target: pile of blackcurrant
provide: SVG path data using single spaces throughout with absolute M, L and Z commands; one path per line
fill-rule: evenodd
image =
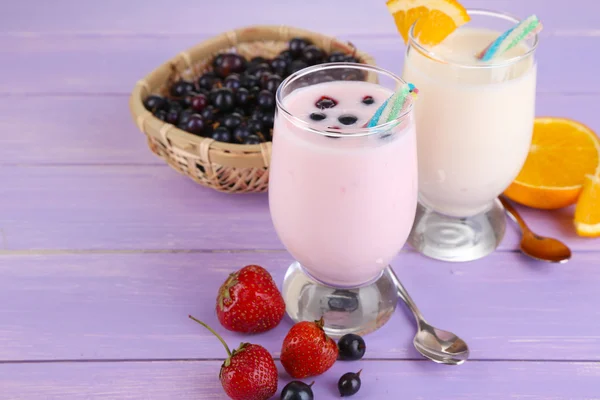
M 144 100 L 144 107 L 158 118 L 192 134 L 228 143 L 253 144 L 270 141 L 274 122 L 275 102 L 275 94 L 282 81 L 291 74 L 309 66 L 330 62 L 359 62 L 355 57 L 339 52 L 332 52 L 328 54 L 305 38 L 294 38 L 289 43 L 287 48 L 274 58 L 255 57 L 249 60 L 236 53 L 221 53 L 212 60 L 211 68 L 195 81 L 190 81 L 181 79 L 171 84 L 166 95 L 152 94 Z

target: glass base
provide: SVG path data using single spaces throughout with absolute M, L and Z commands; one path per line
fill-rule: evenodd
M 298 262 L 294 262 L 288 269 L 285 276 L 282 291 L 286 306 L 287 315 L 295 322 L 318 320 L 324 318 L 324 330 L 330 337 L 337 339 L 345 334 L 352 333 L 363 336 L 380 328 L 389 320 L 393 313 L 399 300 L 397 292 L 387 267 L 380 277 L 372 283 L 356 288 L 335 287 L 324 284 L 311 277 Z
M 461 262 L 470 261 L 482 258 L 493 252 L 498 247 L 505 233 L 506 222 L 505 211 L 500 201 L 496 198 L 491 208 L 486 211 L 471 217 L 464 218 L 452 217 L 438 213 L 419 203 L 413 227 L 408 239 L 409 243 L 418 251 L 424 255 L 434 259 L 453 262 Z

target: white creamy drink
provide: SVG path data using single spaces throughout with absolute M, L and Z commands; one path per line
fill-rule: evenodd
M 413 48 L 409 51 L 402 78 L 415 84 L 420 89 L 420 101 L 415 107 L 418 141 L 420 203 L 442 214 L 460 217 L 467 217 L 480 213 L 490 207 L 491 201 L 500 194 L 517 176 L 527 156 L 531 139 L 535 108 L 536 67 L 532 58 L 526 58 L 516 63 L 500 67 L 471 69 L 444 64 L 432 59 Z M 477 28 L 464 27 L 455 31 L 443 42 L 431 50 L 441 59 L 464 66 L 472 66 L 484 64 L 474 56 L 498 36 L 500 32 Z M 529 48 L 522 43 L 493 61 L 497 63 L 525 54 Z
M 536 35 L 493 57 L 488 61 L 483 61 L 477 56 L 508 29 L 517 26 L 518 20 L 505 14 L 479 10 L 468 10 L 470 20 L 447 36 L 441 43 L 430 47 L 421 46 L 411 33 L 402 78 L 419 88 L 419 101 L 414 108 L 416 123 L 418 154 L 419 204 L 409 243 L 422 254 L 444 261 L 467 261 L 481 258 L 495 250 L 503 237 L 506 225 L 504 209 L 497 199 L 518 175 L 528 155 L 534 126 L 537 65 L 534 55 L 537 42 Z

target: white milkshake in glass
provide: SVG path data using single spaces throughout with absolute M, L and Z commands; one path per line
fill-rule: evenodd
M 493 60 L 484 62 L 476 58 L 476 54 L 507 29 L 515 25 L 519 20 L 506 15 L 485 11 L 469 10 L 471 21 L 450 34 L 442 43 L 432 48 L 424 48 L 411 35 L 402 78 L 413 83 L 420 89 L 419 102 L 415 106 L 419 167 L 419 206 L 415 223 L 409 241 L 417 250 L 430 257 L 448 261 L 466 261 L 480 258 L 495 250 L 503 236 L 505 228 L 504 211 L 497 198 L 517 176 L 528 154 L 535 115 L 536 65 L 534 54 L 537 43 L 537 37 L 516 46 Z

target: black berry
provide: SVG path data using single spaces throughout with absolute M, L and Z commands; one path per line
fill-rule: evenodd
M 278 75 L 270 75 L 265 81 L 263 85 L 263 89 L 267 90 L 274 94 L 275 94 L 279 86 L 282 82 L 282 78 Z
M 354 334 L 347 334 L 338 339 L 339 359 L 342 360 L 358 360 L 362 358 L 365 354 L 366 346 L 364 340 L 361 336 Z
M 262 63 L 257 65 L 253 66 L 248 70 L 249 74 L 253 75 L 258 78 L 260 79 L 261 76 L 265 74 L 270 73 L 272 72 L 270 66 L 266 63 Z
M 356 116 L 350 115 L 343 115 L 339 117 L 338 116 L 338 121 L 344 125 L 352 125 L 357 122 L 358 118 Z
M 193 114 L 189 116 L 189 117 L 185 125 L 185 130 L 190 133 L 200 136 L 204 135 L 205 126 L 206 128 L 206 123 L 202 117 L 198 114 Z
M 246 137 L 243 143 L 246 144 L 250 145 L 253 144 L 259 144 L 261 143 L 261 139 L 256 135 L 253 134 Z
M 212 134 L 212 138 L 216 141 L 224 142 L 228 143 L 232 142 L 232 137 L 231 133 L 227 128 L 223 127 L 219 127 L 214 130 Z
M 233 135 L 236 141 L 242 143 L 246 140 L 247 137 L 252 135 L 253 133 L 250 127 L 246 125 L 240 125 L 234 130 L 234 134 Z
M 178 124 L 179 120 L 179 118 L 180 110 L 176 109 L 170 109 L 167 113 L 165 121 L 171 124 L 176 125 Z
M 166 122 L 167 120 L 167 111 L 163 110 L 157 110 L 154 112 L 154 116 L 159 119 Z
M 263 116 L 263 112 L 259 109 L 258 108 L 254 110 L 253 110 L 250 115 L 250 119 L 253 120 L 262 121 Z
M 264 110 L 268 110 L 266 111 L 272 110 L 275 106 L 275 99 L 274 94 L 267 90 L 262 90 L 259 94 L 257 98 L 257 104 Z
M 374 103 L 374 98 L 371 96 L 366 96 L 362 99 L 362 103 L 367 104 L 365 105 L 370 105 Z
M 228 76 L 227 76 L 224 81 L 224 86 L 231 89 L 235 91 L 236 90 L 241 87 L 240 75 L 236 74 L 232 74 Z
M 143 102 L 144 106 L 148 111 L 153 112 L 156 110 L 161 110 L 166 109 L 167 105 L 168 105 L 166 99 L 163 97 L 159 95 L 150 95 Z
M 222 121 L 222 125 L 229 129 L 231 131 L 232 131 L 240 125 L 242 121 L 242 117 L 240 114 L 236 113 L 225 115 Z
M 278 56 L 288 61 L 288 63 L 292 61 L 294 58 L 290 50 L 283 50 Z
M 211 90 L 217 82 L 220 82 L 220 80 L 216 75 L 214 72 L 210 71 L 211 72 L 207 72 L 201 76 L 198 80 L 198 87 L 207 90 Z
M 216 121 L 217 113 L 214 107 L 210 105 L 208 105 L 201 113 L 201 115 L 206 122 L 210 124 Z
M 289 76 L 290 75 L 303 69 L 307 67 L 308 67 L 308 65 L 305 61 L 299 60 L 293 60 L 288 66 L 287 72 Z
M 223 78 L 233 73 L 242 73 L 246 69 L 247 65 L 247 61 L 241 56 L 237 54 L 229 53 L 224 55 L 219 61 L 218 65 L 215 66 L 215 71 L 217 75 Z
M 261 120 L 263 127 L 267 130 L 273 128 L 274 124 L 274 116 L 273 112 L 268 112 L 270 113 L 263 114 Z
M 342 397 L 351 396 L 357 393 L 361 387 L 361 383 L 360 374 L 362 370 L 357 373 L 350 372 L 345 374 L 341 376 L 338 382 L 338 388 L 339 392 Z
M 235 98 L 234 94 L 232 90 L 228 88 L 222 88 L 217 90 L 212 101 L 213 105 L 219 110 L 224 112 L 231 111 L 235 106 Z
M 328 62 L 345 62 L 346 60 L 346 55 L 343 53 L 339 51 L 335 51 L 331 53 L 330 54 L 327 59 Z
M 247 121 L 247 127 L 250 129 L 251 133 L 261 133 L 263 129 L 262 122 L 259 120 L 255 119 L 251 119 Z
M 314 45 L 309 45 L 304 48 L 302 58 L 308 65 L 313 65 L 322 63 L 324 56 L 323 51 Z
M 250 61 L 249 65 L 256 65 L 267 62 L 267 59 L 261 56 L 254 56 Z
M 327 116 L 323 113 L 311 113 L 310 116 L 311 119 L 315 121 L 320 121 L 325 119 L 326 117 Z
M 241 87 L 235 92 L 236 104 L 239 106 L 244 107 L 250 104 L 251 98 L 251 96 L 249 90 L 243 87 Z
M 179 98 L 183 97 L 187 94 L 194 91 L 195 87 L 193 83 L 185 80 L 179 80 L 172 85 L 170 89 L 170 95 L 174 97 Z
M 289 62 L 288 60 L 282 57 L 275 57 L 271 62 L 271 68 L 275 74 L 280 76 L 281 77 L 285 76 L 287 72 L 287 69 Z
M 331 98 L 326 96 L 322 96 L 315 104 L 316 107 L 322 110 L 335 107 L 338 103 L 337 101 Z
M 195 113 L 191 110 L 185 110 L 180 113 L 178 123 L 178 127 L 185 130 L 185 127 L 190 118 Z
M 311 45 L 311 41 L 301 38 L 294 38 L 290 40 L 289 45 L 289 50 L 291 54 L 294 58 L 298 58 L 302 55 L 303 51 L 307 46 Z
M 201 112 L 207 106 L 209 102 L 207 97 L 203 94 L 199 94 L 191 98 L 191 103 L 190 105 L 192 109 L 198 112 Z
M 247 89 L 250 89 L 259 85 L 259 78 L 251 74 L 245 74 L 240 78 L 240 82 L 241 86 Z
M 309 386 L 303 382 L 299 381 L 292 381 L 283 387 L 280 398 L 282 400 L 314 400 L 314 395 L 311 387 L 314 383 L 313 381 Z

